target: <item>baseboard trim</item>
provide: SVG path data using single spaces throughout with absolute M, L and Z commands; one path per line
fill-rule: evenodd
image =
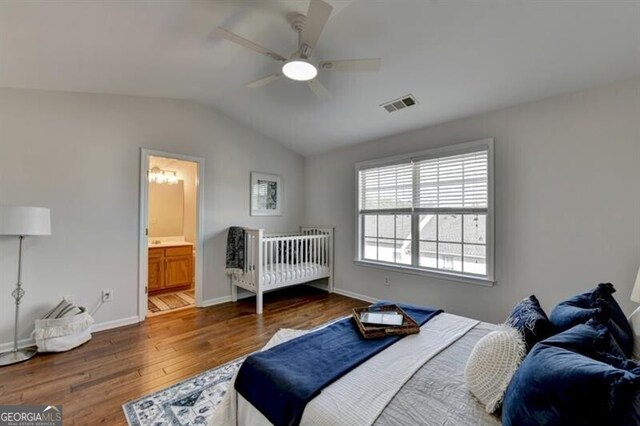
M 348 297 L 372 303 L 376 303 L 379 299 L 374 298 L 364 295 L 346 290 L 338 288 L 334 288 L 334 293 L 342 295 Z M 216 298 L 203 301 L 201 307 L 207 307 L 229 302 L 231 302 L 231 296 L 225 296 Z M 322 290 L 327 290 L 326 284 L 314 283 L 309 283 L 305 285 L 309 285 Z M 238 294 L 238 300 L 255 296 L 255 294 L 250 292 L 242 292 L 245 294 Z
M 92 333 L 103 331 L 125 326 L 135 324 L 139 322 L 139 318 L 137 316 L 128 317 L 116 320 L 99 323 L 92 325 Z
M 212 299 L 204 300 L 199 307 L 207 307 L 216 305 L 229 302 L 231 301 L 231 296 L 222 296 L 224 297 L 220 297 Z
M 371 303 L 376 303 L 379 299 L 357 293 L 342 289 L 338 288 L 334 288 L 334 293 L 342 295 L 348 297 L 364 301 Z
M 94 324 L 92 326 L 92 333 L 109 330 L 111 329 L 129 325 L 138 323 L 139 321 L 137 316 L 130 317 L 124 318 L 121 319 Z M 18 341 L 18 347 L 23 348 L 35 345 L 35 340 L 31 338 L 27 338 Z M 11 351 L 13 348 L 13 342 L 0 343 L 0 353 Z
M 313 282 L 309 282 L 311 283 L 306 283 L 306 285 L 323 291 L 328 291 L 328 286 L 326 282 L 325 283 Z
M 232 300 L 230 294 L 229 296 L 225 296 L 217 298 L 205 300 L 199 307 L 203 308 L 229 302 L 233 301 Z M 237 298 L 239 300 L 257 296 L 253 293 L 248 291 L 243 291 L 238 293 Z
M 28 339 L 23 339 L 18 341 L 18 346 L 19 348 L 23 348 L 33 346 L 35 345 L 35 341 L 31 338 L 26 338 Z M 8 352 L 9 351 L 13 350 L 13 341 L 9 342 L 8 342 L 0 344 L 0 353 Z

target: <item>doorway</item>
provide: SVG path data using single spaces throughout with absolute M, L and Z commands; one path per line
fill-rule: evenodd
M 142 149 L 140 184 L 141 190 L 140 233 L 139 298 L 138 315 L 141 322 L 147 317 L 200 306 L 202 302 L 202 220 L 203 216 L 202 189 L 204 166 L 204 159 L 200 158 L 150 150 Z

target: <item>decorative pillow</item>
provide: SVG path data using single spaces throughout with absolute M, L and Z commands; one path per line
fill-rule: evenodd
M 611 333 L 607 325 L 596 318 L 588 321 L 584 324 L 579 324 L 563 332 L 550 337 L 542 342 L 544 345 L 558 347 L 575 352 L 593 359 L 611 364 L 619 368 L 623 368 L 618 360 L 626 361 L 626 356 Z
M 538 342 L 545 339 L 554 333 L 554 327 L 548 318 L 535 295 L 532 295 L 518 302 L 508 317 L 505 323 L 520 331 L 524 337 L 528 351 Z
M 627 357 L 631 356 L 633 349 L 633 333 L 624 313 L 612 295 L 616 291 L 611 283 L 600 284 L 592 290 L 575 296 L 557 305 L 551 313 L 550 320 L 559 331 L 564 331 L 578 324 L 585 323 L 591 319 L 597 317 L 603 318 L 616 341 Z
M 498 410 L 502 401 L 505 391 L 512 377 L 526 353 L 526 345 L 522 334 L 516 329 L 507 325 L 502 325 L 498 330 L 491 332 L 483 337 L 477 342 L 470 355 L 465 368 L 465 378 L 467 387 L 474 396 L 484 405 L 487 412 L 492 413 Z
M 591 324 L 582 324 L 548 339 L 536 345 L 524 360 L 514 375 L 505 394 L 502 413 L 503 426 L 526 426 L 543 424 L 549 426 L 574 424 L 587 425 L 619 424 L 627 414 L 633 411 L 633 401 L 640 388 L 640 370 L 622 358 L 606 353 L 607 342 L 609 335 L 607 328 Z M 605 361 L 616 361 L 619 365 L 630 369 L 618 368 L 614 365 L 610 365 Z

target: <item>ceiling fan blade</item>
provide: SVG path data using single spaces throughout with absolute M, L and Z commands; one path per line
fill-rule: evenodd
M 283 75 L 280 73 L 275 73 L 255 81 L 251 82 L 246 85 L 246 87 L 251 88 L 258 88 L 266 85 L 281 78 Z
M 319 69 L 335 71 L 370 72 L 376 72 L 380 70 L 382 60 L 378 58 L 376 59 L 368 59 L 346 60 L 333 60 L 320 62 L 318 66 Z
M 310 56 L 331 14 L 333 7 L 329 4 L 321 0 L 311 0 L 303 28 L 300 34 L 301 53 L 308 57 Z
M 227 40 L 240 45 L 251 50 L 256 52 L 267 56 L 278 61 L 286 61 L 287 59 L 281 55 L 242 37 L 223 28 L 218 27 L 214 29 L 214 34 Z
M 313 79 L 306 82 L 308 86 L 314 93 L 318 98 L 322 99 L 326 99 L 330 97 L 330 94 L 324 85 L 317 79 Z

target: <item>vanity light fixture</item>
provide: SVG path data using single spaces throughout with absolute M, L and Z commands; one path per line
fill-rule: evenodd
M 148 172 L 148 178 L 150 182 L 161 184 L 165 183 L 168 184 L 178 184 L 178 179 L 176 171 L 166 170 L 161 169 L 157 166 L 152 168 Z

